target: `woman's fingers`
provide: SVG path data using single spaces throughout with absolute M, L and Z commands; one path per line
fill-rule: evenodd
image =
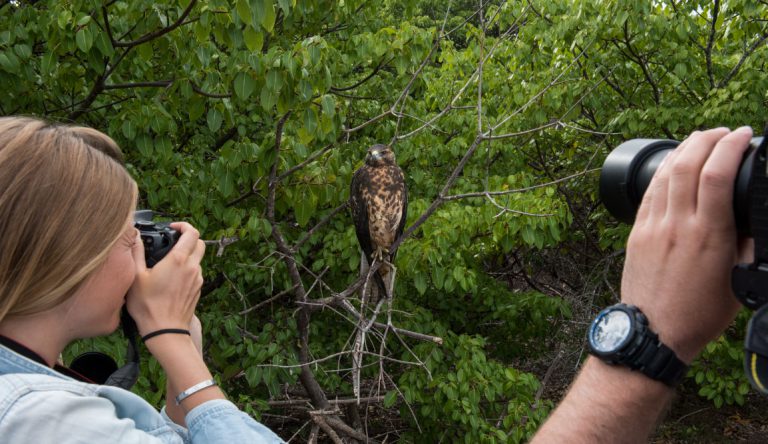
M 172 228 L 182 233 L 178 241 L 174 246 L 173 250 L 178 254 L 186 256 L 192 255 L 197 247 L 197 242 L 199 239 L 199 232 L 191 225 L 185 222 L 175 222 L 169 225 Z
M 203 241 L 198 239 L 194 250 L 190 256 L 190 260 L 196 263 L 200 263 L 201 262 L 205 252 L 206 246 Z
M 142 273 L 146 271 L 146 265 L 145 252 L 142 239 L 141 240 L 140 232 L 136 229 L 136 239 L 134 244 L 132 247 L 132 253 L 137 272 Z

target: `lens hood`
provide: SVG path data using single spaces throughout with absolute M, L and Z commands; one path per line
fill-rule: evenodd
M 681 142 L 672 140 L 650 139 L 632 139 L 621 144 L 608 155 L 601 171 L 599 189 L 600 199 L 611 214 L 619 220 L 631 224 L 634 220 L 643 195 L 654 173 L 665 156 Z

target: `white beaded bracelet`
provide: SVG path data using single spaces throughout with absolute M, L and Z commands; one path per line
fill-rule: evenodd
M 181 392 L 175 399 L 176 405 L 180 405 L 181 402 L 188 397 L 196 393 L 209 387 L 217 385 L 216 381 L 213 379 L 209 379 L 196 384 L 189 388 Z

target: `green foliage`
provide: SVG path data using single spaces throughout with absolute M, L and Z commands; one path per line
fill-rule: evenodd
M 715 341 L 707 345 L 701 355 L 693 364 L 688 374 L 689 379 L 693 379 L 699 388 L 698 395 L 712 401 L 717 409 L 725 405 L 743 405 L 745 401 L 745 395 L 750 391 L 750 385 L 744 373 L 744 358 L 743 341 L 746 324 L 752 313 L 747 310 L 742 310 L 739 315 L 735 326 Z
M 418 369 L 406 371 L 400 378 L 399 383 L 402 388 L 403 404 L 400 408 L 402 416 L 411 418 L 411 432 L 406 437 L 409 441 L 418 442 L 444 441 L 474 443 L 521 442 L 527 441 L 546 417 L 552 405 L 537 402 L 536 395 L 539 385 L 535 376 L 505 366 L 496 361 L 488 360 L 484 352 L 485 342 L 481 337 L 449 335 L 443 347 L 421 346 L 417 348 L 432 348 L 425 362 L 433 377 Z M 388 398 L 391 403 L 394 395 Z

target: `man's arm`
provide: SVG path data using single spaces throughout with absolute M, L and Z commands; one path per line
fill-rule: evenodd
M 739 166 L 752 134 L 748 127 L 731 132 L 724 128 L 692 133 L 659 167 L 645 195 L 629 238 L 622 282 L 622 302 L 636 306 L 647 316 L 651 330 L 686 363 L 690 363 L 706 344 L 720 335 L 735 317 L 740 306 L 730 290 L 730 271 L 741 254 L 733 214 L 733 186 Z M 533 442 L 646 442 L 673 393 L 672 389 L 626 367 L 612 367 L 591 356 L 565 398 L 538 433 Z
M 568 394 L 537 434 L 532 443 L 634 443 L 645 442 L 672 398 L 673 390 L 662 383 L 652 380 L 640 373 L 631 371 L 627 368 L 610 366 L 591 356 L 586 362 Z

